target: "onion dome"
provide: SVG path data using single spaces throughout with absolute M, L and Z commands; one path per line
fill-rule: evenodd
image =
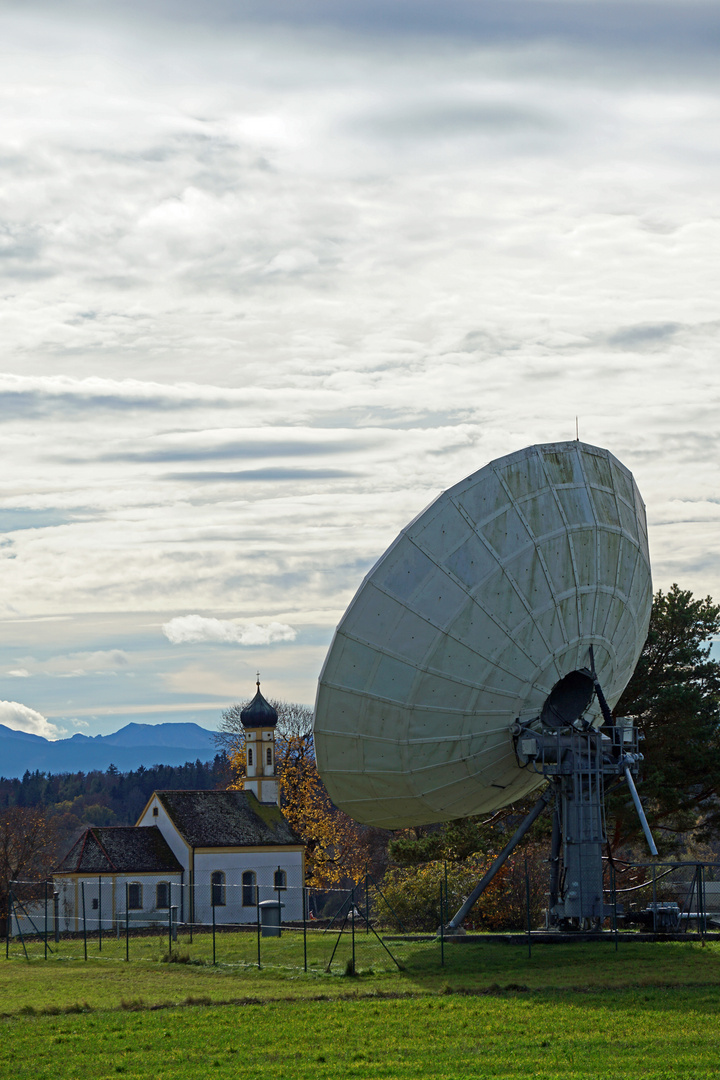
M 276 727 L 278 720 L 278 713 L 263 696 L 260 691 L 260 683 L 258 674 L 257 687 L 257 693 L 250 703 L 241 712 L 241 722 L 245 728 L 263 728 Z

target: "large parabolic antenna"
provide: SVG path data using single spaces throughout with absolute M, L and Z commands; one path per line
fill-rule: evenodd
M 584 727 L 598 728 L 603 722 L 592 680 L 601 686 L 610 708 L 617 702 L 632 673 L 647 634 L 652 598 L 645 509 L 631 473 L 609 451 L 576 441 L 532 446 L 492 462 L 442 494 L 402 532 L 365 579 L 339 625 L 321 675 L 316 706 L 315 735 L 318 766 L 332 801 L 360 822 L 392 828 L 428 823 L 493 811 L 545 784 L 546 778 L 518 750 L 517 731 L 561 730 L 582 715 Z

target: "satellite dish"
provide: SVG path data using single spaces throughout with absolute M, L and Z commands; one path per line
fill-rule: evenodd
M 612 709 L 629 680 L 647 635 L 652 594 L 644 504 L 630 472 L 609 451 L 574 441 L 532 446 L 494 461 L 442 494 L 401 533 L 365 579 L 338 626 L 320 678 L 315 715 L 315 742 L 319 769 L 332 801 L 359 822 L 393 829 L 493 811 L 524 796 L 546 782 L 517 752 L 512 731 L 603 723 L 593 687 L 598 680 Z

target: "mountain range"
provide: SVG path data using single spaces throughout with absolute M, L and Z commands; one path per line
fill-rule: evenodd
M 112 763 L 122 773 L 144 766 L 148 768 L 158 764 L 178 766 L 197 759 L 208 762 L 219 752 L 214 740 L 214 733 L 191 722 L 152 724 L 131 723 L 109 735 L 88 736 L 78 733 L 67 739 L 50 741 L 41 736 L 12 729 L 0 723 L 0 775 L 9 778 L 22 776 L 26 770 L 50 773 L 71 773 L 98 770 L 105 771 Z

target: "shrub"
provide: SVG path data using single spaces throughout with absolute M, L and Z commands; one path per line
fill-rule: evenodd
M 444 913 L 445 923 L 453 916 L 489 867 L 493 856 L 474 855 L 459 862 L 432 861 L 416 866 L 395 868 L 388 871 L 382 881 L 378 892 L 371 899 L 371 916 L 385 927 L 398 930 L 435 932 L 440 924 L 440 893 L 447 879 L 447 909 Z M 528 857 L 531 925 L 536 926 L 541 922 L 547 884 L 547 867 L 543 861 L 543 851 L 530 849 L 506 862 L 482 895 L 464 923 L 466 929 L 502 930 L 519 929 L 526 927 L 526 898 L 525 853 Z

